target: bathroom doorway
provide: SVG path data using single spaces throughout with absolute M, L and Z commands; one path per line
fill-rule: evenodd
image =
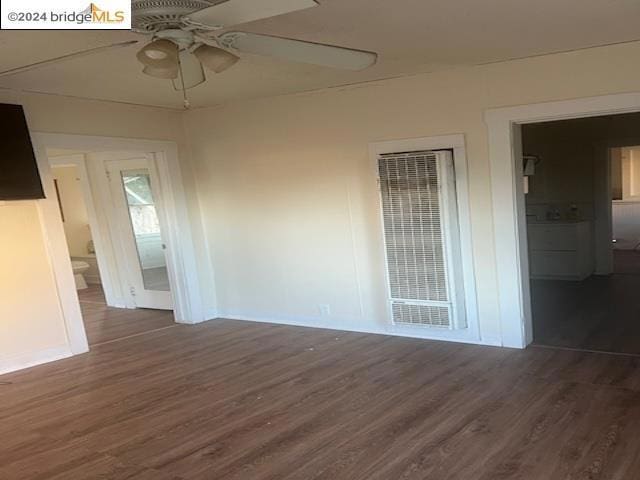
M 69 163 L 56 157 L 73 157 L 73 163 L 78 165 L 81 182 L 105 303 L 99 306 L 103 310 L 95 312 L 94 318 L 108 320 L 112 327 L 113 338 L 118 339 L 139 333 L 131 331 L 133 325 L 142 333 L 159 328 L 167 328 L 178 323 L 193 324 L 216 318 L 216 305 L 203 299 L 201 281 L 211 286 L 214 280 L 208 273 L 200 271 L 193 237 L 187 192 L 184 187 L 177 143 L 169 141 L 35 132 L 32 136 L 40 173 L 48 200 L 40 203 L 42 228 L 46 238 L 59 300 L 71 353 L 78 354 L 88 351 L 90 346 L 112 339 L 93 340 L 88 336 L 86 305 L 96 305 L 79 302 L 62 220 L 56 198 L 51 166 L 57 162 Z M 108 216 L 111 208 L 102 201 L 109 192 L 109 182 L 104 161 L 116 159 L 122 153 L 128 154 L 149 155 L 158 174 L 159 191 L 164 200 L 159 215 L 165 228 L 163 242 L 173 306 L 172 310 L 153 310 L 138 307 L 122 266 L 125 261 L 121 246 L 113 232 L 118 230 Z
M 76 278 L 79 293 L 83 291 L 84 281 L 89 285 L 101 285 L 107 305 L 118 308 L 141 308 L 173 310 L 170 261 L 168 262 L 165 237 L 166 223 L 159 177 L 153 154 L 137 152 L 79 152 L 51 149 L 48 153 L 59 200 L 60 214 L 67 238 L 71 260 L 75 262 L 76 271 L 85 268 Z
M 161 225 L 161 203 L 157 176 L 152 154 L 135 153 L 98 153 L 49 149 L 47 151 L 59 209 L 67 244 L 86 333 L 90 346 L 174 325 L 173 304 Z
M 78 296 L 81 301 L 106 304 L 99 266 L 85 198 L 87 194 L 84 190 L 88 188 L 80 163 L 84 157 L 81 153 L 54 151 L 48 152 L 55 189 L 56 198 L 59 208 L 72 266 Z

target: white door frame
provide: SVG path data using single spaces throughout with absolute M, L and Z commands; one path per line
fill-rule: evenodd
M 38 202 L 64 317 L 71 351 L 75 354 L 89 351 L 63 228 L 53 186 L 53 180 L 46 152 L 47 148 L 63 149 L 90 152 L 133 151 L 155 154 L 165 207 L 168 228 L 166 241 L 168 249 L 167 261 L 173 265 L 171 283 L 175 301 L 174 315 L 177 322 L 190 324 L 202 322 L 208 318 L 203 304 L 197 269 L 196 256 L 178 156 L 176 142 L 150 140 L 33 132 L 32 136 L 44 189 L 48 199 Z
M 485 111 L 485 120 L 488 126 L 488 133 L 491 173 L 494 231 L 494 240 L 497 262 L 498 292 L 502 344 L 507 347 L 524 348 L 533 341 L 533 334 L 531 310 L 524 193 L 521 177 L 518 173 L 522 171 L 521 137 L 521 124 L 635 112 L 640 111 L 640 93 L 629 93 L 492 109 Z

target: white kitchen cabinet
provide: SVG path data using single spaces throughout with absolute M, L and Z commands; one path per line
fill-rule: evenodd
M 560 221 L 528 223 L 528 237 L 531 278 L 567 280 L 583 280 L 592 274 L 594 270 L 591 223 L 587 221 L 564 222 Z

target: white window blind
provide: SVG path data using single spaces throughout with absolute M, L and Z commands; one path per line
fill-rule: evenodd
M 456 196 L 452 154 L 448 151 L 422 151 L 379 155 L 378 162 L 391 317 L 395 324 L 454 329 L 466 327 L 461 291 L 462 285 Z

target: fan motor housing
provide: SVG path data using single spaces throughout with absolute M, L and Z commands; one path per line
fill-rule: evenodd
M 208 7 L 226 2 L 228 0 L 132 0 L 132 29 L 141 32 L 153 32 L 179 26 L 181 18 L 188 14 Z

